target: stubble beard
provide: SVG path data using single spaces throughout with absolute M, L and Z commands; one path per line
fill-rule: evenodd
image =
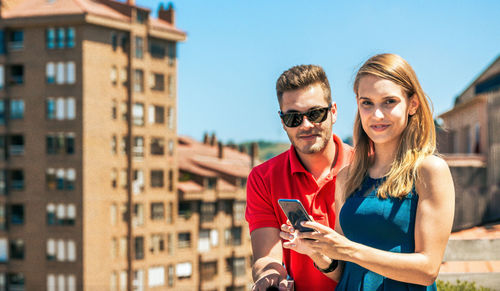
M 311 145 L 302 145 L 304 146 L 299 145 L 297 141 L 299 140 L 298 136 L 301 134 L 304 134 L 304 132 L 300 132 L 295 135 L 296 136 L 291 136 L 287 133 L 292 144 L 297 151 L 303 154 L 314 154 L 323 151 L 332 135 L 332 129 L 329 130 L 319 131 L 320 136 L 320 140 L 315 143 Z

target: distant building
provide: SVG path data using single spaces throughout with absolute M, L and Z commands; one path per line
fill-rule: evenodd
M 254 144 L 250 154 L 241 152 L 234 147 L 224 146 L 212 135 L 211 139 L 206 136 L 203 143 L 187 137 L 179 137 L 178 149 L 179 159 L 179 179 L 178 186 L 179 198 L 178 217 L 176 223 L 178 231 L 178 246 L 176 256 L 184 259 L 184 267 L 182 271 L 186 273 L 186 279 L 177 281 L 180 290 L 248 290 L 252 282 L 251 268 L 252 264 L 252 251 L 248 225 L 245 219 L 246 191 L 246 185 L 247 177 L 256 160 L 257 152 Z
M 63 291 L 181 290 L 184 258 L 177 256 L 181 236 L 176 224 L 177 192 L 176 97 L 177 61 L 176 43 L 186 39 L 186 33 L 175 27 L 174 8 L 160 9 L 158 18 L 150 17 L 150 10 L 136 6 L 133 1 L 125 3 L 109 0 L 1 0 L 0 14 L 0 290 Z
M 454 108 L 438 116 L 443 120 L 442 129 L 438 131 L 438 149 L 450 166 L 454 179 L 456 194 L 456 211 L 454 229 L 461 229 L 493 221 L 500 220 L 500 56 L 489 66 L 456 98 Z

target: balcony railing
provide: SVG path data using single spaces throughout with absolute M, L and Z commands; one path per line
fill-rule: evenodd
M 23 41 L 12 41 L 8 43 L 8 47 L 9 51 L 15 51 L 22 50 L 24 49 L 24 45 Z

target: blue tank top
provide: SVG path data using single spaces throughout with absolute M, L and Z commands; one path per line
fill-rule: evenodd
M 378 187 L 384 178 L 374 179 L 367 176 L 359 189 L 352 194 L 345 202 L 339 214 L 340 224 L 345 236 L 352 241 L 382 250 L 400 253 L 413 253 L 415 248 L 414 237 L 414 230 L 418 196 L 414 188 L 406 197 L 401 199 L 389 197 L 385 199 L 378 198 L 376 194 Z M 392 280 L 371 271 L 351 262 L 345 262 L 344 269 L 336 290 L 377 290 L 397 290 L 437 290 L 435 282 L 429 286 L 424 286 Z

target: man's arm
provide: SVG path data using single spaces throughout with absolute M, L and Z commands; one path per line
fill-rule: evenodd
M 281 240 L 279 235 L 280 231 L 279 229 L 272 227 L 264 227 L 253 230 L 251 234 L 251 238 L 254 262 L 252 268 L 252 274 L 255 284 L 253 290 L 264 291 L 270 286 L 274 286 L 279 287 L 284 290 L 287 284 L 287 273 L 285 269 L 282 265 L 282 258 L 283 254 Z

